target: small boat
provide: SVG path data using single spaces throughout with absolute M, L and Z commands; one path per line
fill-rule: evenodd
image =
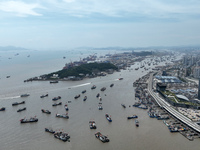
M 97 128 L 96 125 L 95 121 L 89 121 L 89 125 L 90 129 L 96 129 Z
M 136 127 L 139 127 L 139 122 L 136 118 L 135 123 Z
M 94 84 L 91 88 L 92 90 L 96 88 L 96 86 Z
M 62 102 L 58 102 L 60 103 L 55 103 L 51 105 L 53 106 L 62 105 Z
M 95 134 L 96 139 L 97 138 L 104 143 L 107 142 L 109 142 L 110 141 L 107 136 L 103 135 L 99 132 L 98 132 L 96 133 Z
M 111 116 L 106 113 L 105 115 L 106 119 L 110 122 L 112 122 Z
M 67 104 L 66 103 L 64 107 L 67 112 L 69 109 Z
M 0 111 L 5 111 L 5 109 L 7 108 L 4 107 L 0 108 Z
M 74 98 L 76 99 L 80 97 L 80 93 L 78 96 L 77 94 Z
M 125 108 L 126 108 L 125 104 L 121 104 L 122 107 Z
M 98 98 L 100 96 L 99 92 L 96 96 Z
M 123 78 L 119 78 L 119 80 L 123 80 Z
M 57 96 L 59 97 L 55 97 L 51 100 L 55 101 L 61 99 L 61 96 Z
M 103 109 L 102 105 L 98 105 L 98 109 L 100 110 L 104 110 Z
M 50 83 L 58 83 L 58 81 L 50 81 Z
M 47 114 L 51 114 L 52 113 L 48 110 L 41 109 L 42 112 Z
M 29 123 L 38 122 L 38 118 L 35 117 L 37 116 L 33 117 L 29 118 L 31 119 L 25 119 L 25 118 L 20 120 L 21 123 Z
M 87 96 L 85 96 L 83 100 L 84 101 L 88 100 L 87 99 Z
M 45 132 L 48 132 L 54 134 L 55 132 L 53 129 L 49 128 L 45 128 Z
M 20 112 L 26 110 L 26 107 L 25 107 L 21 109 L 16 110 L 18 111 L 16 112 Z
M 24 94 L 20 95 L 20 97 L 27 97 L 31 95 L 29 94 Z
M 110 87 L 113 87 L 114 85 L 115 84 L 111 84 Z
M 82 94 L 86 93 L 86 90 L 84 90 L 83 89 Z
M 134 116 L 128 116 L 127 119 L 131 119 L 138 118 L 138 116 L 136 115 L 132 115 Z
M 68 113 L 64 114 L 56 114 L 56 117 L 61 118 L 69 119 Z
M 62 132 L 56 132 L 55 134 L 54 132 L 54 137 L 58 139 L 63 141 L 64 142 L 68 141 L 69 143 L 70 135 L 68 133 Z
M 48 94 L 44 94 L 46 95 L 41 95 L 40 98 L 48 97 Z
M 23 102 L 15 102 L 11 105 L 14 106 L 21 104 L 25 104 L 25 101 L 21 101 Z
M 106 89 L 106 87 L 101 88 L 101 91 L 105 91 Z

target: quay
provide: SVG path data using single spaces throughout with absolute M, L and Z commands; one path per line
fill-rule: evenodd
M 157 93 L 156 93 L 152 90 L 153 86 L 153 74 L 155 73 L 151 73 L 149 77 L 148 86 L 148 92 L 156 102 L 159 106 L 160 107 L 163 109 L 164 109 L 173 116 L 179 120 L 183 123 L 197 132 L 200 133 L 200 126 L 196 123 L 192 121 L 188 118 L 173 108 L 170 104 L 160 97 L 159 97 Z

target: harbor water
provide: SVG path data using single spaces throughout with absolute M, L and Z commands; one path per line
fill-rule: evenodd
M 7 150 L 71 150 L 99 150 L 103 149 L 108 150 L 168 150 L 198 150 L 200 146 L 200 138 L 193 141 L 188 141 L 185 137 L 178 133 L 170 133 L 168 129 L 161 120 L 153 119 L 147 115 L 147 110 L 137 108 L 131 106 L 136 102 L 133 82 L 147 73 L 142 67 L 136 71 L 135 68 L 140 66 L 137 62 L 129 68 L 106 76 L 87 79 L 79 81 L 59 81 L 59 83 L 51 84 L 47 81 L 22 82 L 25 80 L 32 77 L 56 71 L 62 69 L 66 63 L 91 54 L 91 52 L 86 52 L 82 54 L 79 52 L 53 52 L 48 53 L 36 51 L 30 52 L 21 52 L 18 56 L 14 56 L 15 52 L 0 53 L 0 107 L 6 107 L 6 110 L 0 112 L 0 145 L 0 149 Z M 64 142 L 53 137 L 53 135 L 44 131 L 45 127 L 51 128 L 57 131 L 63 131 L 70 134 L 70 142 Z M 98 131 L 107 136 L 111 140 L 107 143 L 103 143 L 93 135 Z M 28 118 L 36 116 L 40 121 L 33 123 L 21 124 L 19 120 L 24 118 Z M 56 113 L 62 114 L 66 113 L 63 105 L 68 104 L 69 112 L 68 110 L 69 119 L 55 118 Z M 140 123 L 139 127 L 136 127 L 134 120 L 127 120 L 127 117 L 134 114 L 136 114 Z M 62 102 L 62 104 L 52 108 L 53 103 L 52 98 L 59 96 L 62 98 L 55 103 Z M 92 119 L 96 122 L 97 129 L 90 130 L 89 123 Z M 106 121 L 105 113 L 111 114 L 112 122 Z M 25 104 L 15 106 L 11 103 L 25 101 Z M 42 113 L 41 109 L 50 110 L 51 114 Z M 17 112 L 18 108 L 26 107 L 26 111 Z M 98 109 L 99 102 L 102 102 L 103 110 Z M 20 97 L 20 95 L 27 93 L 31 95 L 27 97 Z M 95 97 L 99 92 L 102 99 L 102 101 Z M 48 93 L 48 97 L 40 98 L 40 96 Z M 91 90 L 92 85 L 96 85 L 97 89 Z M 106 91 L 100 91 L 101 87 L 106 87 Z M 79 94 L 82 95 L 76 99 L 73 97 Z M 126 109 L 121 106 L 122 103 L 126 105 Z M 83 101 L 84 96 L 87 96 L 87 100 Z M 82 94 L 83 89 L 87 92 Z M 157 65 L 164 65 L 165 62 L 162 63 Z M 66 59 L 61 58 L 66 55 Z M 123 81 L 118 79 L 123 77 Z M 113 82 L 114 86 L 110 87 Z

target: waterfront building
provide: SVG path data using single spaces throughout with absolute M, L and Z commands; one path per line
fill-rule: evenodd
M 199 67 L 195 67 L 193 71 L 193 74 L 194 78 L 200 78 L 200 67 L 198 66 Z

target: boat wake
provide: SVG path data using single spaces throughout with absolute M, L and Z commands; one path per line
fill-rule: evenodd
M 83 86 L 90 85 L 92 83 L 90 82 L 88 83 L 82 84 L 73 86 L 70 88 L 74 88 Z
M 20 96 L 14 96 L 10 97 L 0 97 L 1 100 L 13 99 L 20 98 Z

